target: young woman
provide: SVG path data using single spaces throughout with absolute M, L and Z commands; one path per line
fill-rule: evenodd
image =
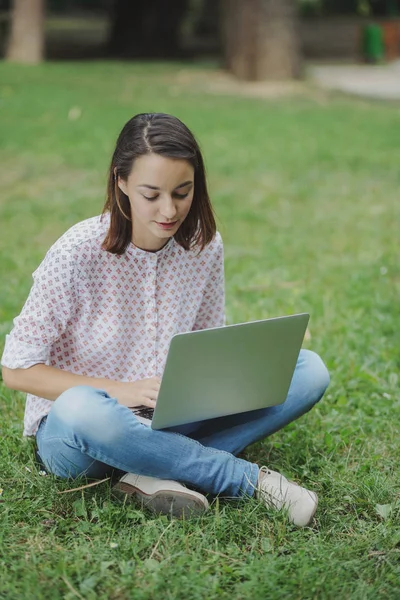
M 223 245 L 215 224 L 207 189 L 203 160 L 197 142 L 186 126 L 174 116 L 154 113 L 136 115 L 125 125 L 117 141 L 109 172 L 107 199 L 102 216 L 91 218 L 72 227 L 54 244 L 33 276 L 34 283 L 28 298 L 7 339 L 2 359 L 4 384 L 27 393 L 24 435 L 36 435 L 39 455 L 49 472 L 64 478 L 83 476 L 102 478 L 114 469 L 125 472 L 116 487 L 141 499 L 151 509 L 176 515 L 207 510 L 206 494 L 239 497 L 255 495 L 269 507 L 286 510 L 291 521 L 301 527 L 311 522 L 317 506 L 317 495 L 287 480 L 283 475 L 236 457 L 246 446 L 269 435 L 308 411 L 323 395 L 330 379 L 322 360 L 313 352 L 302 349 L 286 402 L 279 406 L 156 432 L 140 422 L 130 408 L 142 405 L 154 408 L 171 337 L 177 333 L 224 325 Z

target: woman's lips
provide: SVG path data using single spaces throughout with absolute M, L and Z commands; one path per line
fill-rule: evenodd
M 157 225 L 161 228 L 165 230 L 171 229 L 179 222 L 177 221 L 173 221 L 175 222 L 167 223 L 163 223 L 157 222 Z

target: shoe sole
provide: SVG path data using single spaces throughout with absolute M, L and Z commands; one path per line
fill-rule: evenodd
M 161 491 L 151 495 L 146 494 L 129 484 L 120 482 L 115 485 L 113 489 L 117 491 L 134 497 L 141 503 L 142 507 L 148 509 L 157 514 L 164 514 L 172 516 L 179 519 L 199 516 L 205 512 L 207 508 L 201 500 L 183 492 L 173 492 Z

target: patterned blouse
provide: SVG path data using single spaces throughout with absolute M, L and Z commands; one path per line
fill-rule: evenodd
M 159 252 L 144 251 L 131 244 L 122 256 L 104 251 L 101 246 L 109 226 L 109 215 L 88 219 L 73 226 L 52 246 L 33 276 L 34 283 L 20 315 L 14 319 L 14 327 L 7 337 L 1 364 L 11 369 L 26 368 L 42 363 L 82 375 L 127 382 L 162 375 L 171 338 L 174 334 L 224 325 L 224 277 L 222 240 L 218 233 L 203 251 L 193 250 L 186 251 L 171 238 Z M 24 435 L 35 435 L 41 419 L 51 410 L 53 402 L 28 393 L 24 421 Z

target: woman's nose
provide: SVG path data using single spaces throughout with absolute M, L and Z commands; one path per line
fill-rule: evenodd
M 176 207 L 171 197 L 169 197 L 164 199 L 161 205 L 160 210 L 161 215 L 167 219 L 171 220 L 175 217 L 177 210 L 176 212 Z

